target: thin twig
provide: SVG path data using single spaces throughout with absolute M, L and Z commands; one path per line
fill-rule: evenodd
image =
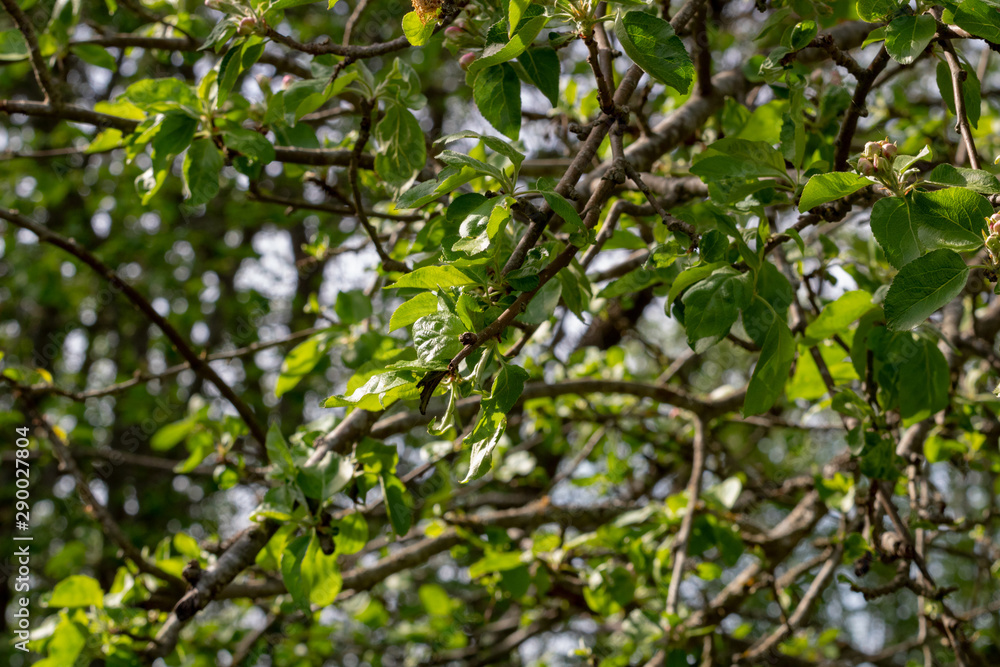
M 37 81 L 41 90 L 45 96 L 45 104 L 57 109 L 61 107 L 63 102 L 61 93 L 46 64 L 33 26 L 30 20 L 20 7 L 16 0 L 0 0 L 6 10 L 10 15 L 18 29 L 22 34 L 28 47 L 31 64 Z
M 383 269 L 387 271 L 409 272 L 409 268 L 403 263 L 390 257 L 381 244 L 376 231 L 369 221 L 365 211 L 359 185 L 358 170 L 360 157 L 370 137 L 374 105 L 371 100 L 363 100 L 360 104 L 362 114 L 359 135 L 352 152 L 348 173 L 349 183 L 353 193 L 354 203 L 354 214 L 371 239 L 378 255 L 381 260 Z
M 230 402 L 244 420 L 254 438 L 263 446 L 267 436 L 250 408 L 216 372 L 205 359 L 196 354 L 187 342 L 166 318 L 159 314 L 146 297 L 124 280 L 113 270 L 73 239 L 66 238 L 49 229 L 30 220 L 14 210 L 0 209 L 0 217 L 17 226 L 33 232 L 40 240 L 62 249 L 79 259 L 108 281 L 112 288 L 122 292 L 138 311 L 157 326 L 167 337 L 181 356 L 185 358 L 196 373 L 213 384 L 224 398 Z
M 692 446 L 692 468 L 686 491 L 687 495 L 687 507 L 672 547 L 674 562 L 665 605 L 665 613 L 670 616 L 676 613 L 680 585 L 683 578 L 689 541 L 693 530 L 694 522 L 700 491 L 705 459 L 705 428 L 701 415 L 695 414 L 693 419 L 694 431 Z
M 62 436 L 38 410 L 27 394 L 16 387 L 28 414 L 35 426 L 45 433 L 62 470 L 74 477 L 76 489 L 83 503 L 84 510 L 100 523 L 105 534 L 109 536 L 122 551 L 125 557 L 133 562 L 140 571 L 154 576 L 166 582 L 172 587 L 182 591 L 187 586 L 183 580 L 166 572 L 154 564 L 147 561 L 140 551 L 125 535 L 106 507 L 97 501 L 91 490 L 89 482 L 77 464 L 72 454 L 72 450 Z M 4 379 L 13 384 L 8 378 Z
M 944 54 L 945 60 L 949 68 L 951 77 L 956 115 L 956 128 L 962 136 L 968 155 L 970 166 L 974 169 L 980 169 L 981 165 L 972 134 L 965 101 L 964 90 L 964 83 L 967 77 L 967 73 L 960 63 L 950 40 L 945 38 L 938 38 Z

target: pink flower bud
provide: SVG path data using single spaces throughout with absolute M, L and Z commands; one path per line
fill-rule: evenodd
M 239 35 L 251 35 L 255 30 L 257 24 L 256 19 L 249 17 L 245 17 L 239 23 L 237 31 Z
M 476 55 L 471 52 L 465 52 L 459 59 L 459 63 L 463 70 L 467 70 L 472 63 L 476 60 Z
M 294 77 L 289 74 L 285 74 L 282 80 L 282 84 L 283 88 L 288 88 L 294 81 Z
M 898 148 L 895 143 L 890 142 L 886 140 L 881 143 L 882 152 L 887 158 L 892 159 L 895 157 L 898 152 Z
M 882 147 L 880 143 L 874 142 L 866 142 L 865 147 L 863 155 L 868 158 L 871 159 L 882 155 Z
M 863 157 L 858 160 L 857 171 L 861 174 L 867 176 L 871 176 L 875 173 L 875 168 L 873 164 L 869 159 Z
M 463 32 L 462 28 L 452 25 L 445 28 L 444 32 L 446 39 L 456 39 L 462 36 Z

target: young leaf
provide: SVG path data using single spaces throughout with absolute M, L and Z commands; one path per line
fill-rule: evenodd
M 468 69 L 469 73 L 472 75 L 515 58 L 525 51 L 548 21 L 549 17 L 542 15 L 537 15 L 521 21 L 514 34 L 506 44 L 487 44 L 481 57 L 472 62 Z
M 412 335 L 418 359 L 424 363 L 426 367 L 432 369 L 439 368 L 443 370 L 451 359 L 463 348 L 463 344 L 459 341 L 459 336 L 466 331 L 465 327 L 458 316 L 446 311 L 440 311 L 421 318 L 414 323 Z
M 803 189 L 798 208 L 800 212 L 806 212 L 817 206 L 842 198 L 872 184 L 870 180 L 861 175 L 848 172 L 833 172 L 835 173 L 819 174 L 812 176 Z
M 437 20 L 429 20 L 425 23 L 417 12 L 412 11 L 403 16 L 402 23 L 402 28 L 405 36 L 411 45 L 416 46 L 422 46 L 426 44 L 433 34 L 437 23 Z

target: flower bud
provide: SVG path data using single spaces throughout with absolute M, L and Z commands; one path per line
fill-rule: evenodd
M 988 227 L 991 233 L 996 234 L 1000 234 L 1000 213 L 995 213 L 989 218 L 987 218 Z
M 872 176 L 875 172 L 875 168 L 873 164 L 869 159 L 863 157 L 858 160 L 857 171 L 861 174 L 867 176 Z
M 882 155 L 882 147 L 880 143 L 874 142 L 866 142 L 864 150 L 863 155 L 870 159 L 875 158 Z
M 289 74 L 285 74 L 282 80 L 282 87 L 286 89 L 294 82 L 294 77 Z
M 1000 236 L 992 235 L 986 239 L 986 246 L 995 262 L 1000 260 Z
M 450 39 L 457 39 L 461 37 L 464 31 L 460 27 L 452 25 L 445 28 L 444 32 L 445 38 Z
M 237 31 L 239 35 L 251 35 L 255 30 L 257 22 L 253 17 L 245 17 L 239 23 Z
M 476 60 L 476 55 L 471 52 L 465 52 L 459 59 L 459 63 L 463 70 L 467 70 L 472 63 Z
M 888 158 L 892 159 L 896 156 L 898 152 L 898 148 L 895 143 L 889 142 L 887 138 L 885 141 L 881 142 L 881 146 L 883 154 Z

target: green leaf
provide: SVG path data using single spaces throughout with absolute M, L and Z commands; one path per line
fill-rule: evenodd
M 219 190 L 219 178 L 224 165 L 223 155 L 211 140 L 206 138 L 197 140 L 191 145 L 186 154 L 183 164 L 184 188 L 186 198 L 191 207 L 206 203 L 215 197 Z
M 954 10 L 954 22 L 960 27 L 977 36 L 995 43 L 1000 41 L 1000 20 L 996 8 L 992 7 L 988 3 L 981 0 L 962 0 Z
M 437 311 L 438 297 L 432 292 L 422 292 L 399 306 L 394 312 L 390 320 L 389 328 L 390 332 L 412 324 L 422 317 Z
M 739 311 L 748 300 L 748 294 L 745 276 L 732 268 L 724 267 L 690 288 L 683 297 L 685 326 L 688 343 L 695 351 L 702 352 L 710 347 L 726 336 L 737 319 Z
M 885 29 L 885 47 L 891 57 L 901 64 L 908 65 L 914 61 L 928 46 L 936 31 L 936 23 L 933 17 L 926 15 L 913 16 L 909 15 L 903 15 L 892 20 Z
M 493 451 L 506 429 L 506 414 L 512 409 L 523 391 L 524 383 L 529 376 L 525 370 L 513 364 L 505 364 L 496 376 L 491 395 L 482 401 L 479 418 L 474 429 L 463 441 L 463 445 L 471 447 L 469 470 L 462 483 L 478 478 L 489 470 Z
M 524 17 L 526 12 L 531 4 L 531 0 L 509 0 L 507 13 L 509 26 L 508 37 L 513 36 L 514 32 Z
M 375 157 L 375 169 L 377 174 L 391 185 L 398 186 L 409 180 L 422 169 L 426 161 L 426 149 L 423 132 L 415 116 L 400 103 L 390 102 L 385 105 L 383 117 L 375 127 L 374 136 L 380 147 Z
M 560 62 L 556 51 L 549 47 L 541 47 L 527 50 L 518 57 L 518 61 L 524 68 L 530 81 L 541 91 L 554 107 L 558 105 L 559 97 Z
M 543 198 L 550 207 L 567 225 L 571 229 L 570 242 L 579 248 L 583 248 L 595 241 L 595 234 L 592 229 L 587 228 L 576 209 L 561 195 L 553 191 L 542 191 Z
M 459 317 L 447 311 L 440 311 L 421 318 L 414 323 L 412 334 L 415 348 L 419 359 L 429 368 L 442 370 L 447 367 L 448 362 L 465 346 L 459 341 L 459 336 L 467 330 Z
M 799 212 L 806 212 L 817 206 L 843 198 L 873 183 L 862 175 L 846 172 L 834 172 L 836 173 L 819 174 L 812 176 L 803 189 L 798 208 Z
M 286 356 L 282 364 L 275 389 L 276 396 L 280 397 L 297 385 L 301 379 L 310 373 L 326 354 L 332 342 L 331 338 L 325 331 L 309 338 L 292 349 Z
M 372 376 L 362 385 L 346 396 L 330 396 L 324 401 L 323 406 L 328 408 L 337 407 L 358 407 L 362 409 L 375 410 L 383 409 L 400 398 L 407 398 L 414 397 L 420 393 L 414 388 L 418 379 L 418 372 L 411 370 L 388 370 Z
M 296 478 L 297 483 L 306 497 L 322 501 L 326 501 L 339 492 L 352 480 L 354 472 L 354 465 L 347 459 L 332 452 L 327 452 L 322 459 L 310 466 L 304 466 L 299 469 Z
M 924 145 L 916 156 L 906 155 L 901 154 L 897 155 L 893 163 L 893 169 L 898 172 L 904 172 L 910 168 L 914 164 L 922 160 L 931 160 L 931 150 L 929 145 Z
M 910 329 L 922 322 L 933 313 L 959 295 L 965 286 L 970 270 L 960 255 L 948 249 L 940 249 L 931 252 L 905 265 L 895 277 L 885 300 L 885 311 L 888 328 L 895 331 Z
M 981 95 L 981 84 L 975 69 L 963 62 L 962 67 L 966 73 L 966 77 L 962 84 L 962 89 L 967 117 L 971 126 L 977 128 L 981 113 L 982 100 Z M 950 68 L 945 62 L 939 62 L 936 69 L 936 80 L 942 98 L 952 115 L 956 113 L 953 83 Z
M 836 334 L 842 334 L 846 332 L 851 324 L 868 312 L 876 307 L 872 302 L 872 295 L 862 290 L 858 290 L 844 293 L 835 301 L 825 306 L 819 316 L 805 328 L 806 337 L 815 340 L 824 340 Z
M 516 149 L 508 142 L 496 137 L 488 135 L 484 135 L 473 131 L 466 130 L 442 137 L 435 142 L 437 144 L 446 144 L 457 140 L 469 138 L 477 139 L 495 152 L 505 157 L 514 165 L 515 169 L 519 169 L 526 156 Z
M 987 171 L 952 166 L 946 163 L 942 163 L 934 168 L 925 178 L 926 182 L 938 185 L 963 187 L 982 194 L 1000 194 L 1000 183 L 994 175 Z
M 147 112 L 159 113 L 181 109 L 196 117 L 200 108 L 200 102 L 190 86 L 175 78 L 161 78 L 159 79 L 144 79 L 130 85 L 120 99 L 130 102 L 140 109 Z
M 525 381 L 529 378 L 529 374 L 522 368 L 513 364 L 505 364 L 498 373 L 494 382 L 491 395 L 489 400 L 493 401 L 497 409 L 505 413 L 510 412 L 513 408 L 523 391 Z
M 265 445 L 269 461 L 273 464 L 278 466 L 280 470 L 290 477 L 294 474 L 296 468 L 295 463 L 287 444 L 277 424 L 272 423 L 268 430 Z
M 781 153 L 765 142 L 748 140 L 734 137 L 727 137 L 712 144 L 696 158 L 690 172 L 700 177 L 707 183 L 713 180 L 738 178 L 747 179 L 764 177 L 788 179 L 784 158 Z
M 907 346 L 907 361 L 899 366 L 899 385 L 900 416 L 911 422 L 922 420 L 949 406 L 950 371 L 947 361 L 935 342 L 929 338 L 918 338 L 915 345 Z
M 506 44 L 487 44 L 481 56 L 471 63 L 467 71 L 472 75 L 515 58 L 526 50 L 550 18 L 541 14 L 522 21 L 516 28 L 514 34 Z
M 963 188 L 950 188 L 931 192 L 914 192 L 904 198 L 894 197 L 880 200 L 872 207 L 871 220 L 872 231 L 891 263 L 898 268 L 931 250 L 945 248 L 961 251 L 974 250 L 983 246 L 981 230 L 985 229 L 985 218 L 993 214 L 993 208 L 983 196 Z
M 858 15 L 863 20 L 870 23 L 876 23 L 893 14 L 899 9 L 899 3 L 895 0 L 859 0 L 857 6 Z
M 475 79 L 473 90 L 476 105 L 485 119 L 502 134 L 516 140 L 519 134 L 521 123 L 521 108 L 520 81 L 513 67 L 506 62 L 482 70 Z
M 434 32 L 437 22 L 436 20 L 429 20 L 425 24 L 417 13 L 418 12 L 412 11 L 403 16 L 402 23 L 402 27 L 404 34 L 411 45 L 416 46 L 423 46 L 429 41 Z
M 412 504 L 409 500 L 405 486 L 394 474 L 384 473 L 379 476 L 380 483 L 383 493 L 386 510 L 395 534 L 401 537 L 408 533 L 412 524 L 413 514 Z
M 336 555 L 327 556 L 321 551 L 317 534 L 299 536 L 287 546 L 282 556 L 281 563 L 282 578 L 294 602 L 302 609 L 308 611 L 311 604 L 327 606 L 333 603 L 342 586 L 342 579 L 336 564 Z
M 478 279 L 458 267 L 450 265 L 430 266 L 422 267 L 401 276 L 393 285 L 387 286 L 387 289 L 391 289 L 408 287 L 435 290 L 441 288 L 470 285 L 478 283 Z
M 798 51 L 808 46 L 816 36 L 818 32 L 818 27 L 814 20 L 805 20 L 788 29 L 782 37 L 782 45 L 793 51 Z
M 13 62 L 22 60 L 26 60 L 29 56 L 29 51 L 22 33 L 17 28 L 0 32 L 0 62 Z
M 488 176 L 495 179 L 502 184 L 505 182 L 506 178 L 502 170 L 494 165 L 487 163 L 465 154 L 449 150 L 445 150 L 438 154 L 437 159 L 450 166 L 468 167 L 481 175 Z
M 708 264 L 701 264 L 684 270 L 675 279 L 672 284 L 666 300 L 666 311 L 669 316 L 670 306 L 679 294 L 687 288 L 710 275 L 716 270 L 721 267 L 726 266 L 727 262 L 720 261 L 720 262 Z
M 273 144 L 263 135 L 258 132 L 237 126 L 230 125 L 225 128 L 224 139 L 227 147 L 237 152 L 244 158 L 262 166 L 272 162 L 275 158 L 275 150 Z
M 427 180 L 412 187 L 400 196 L 397 201 L 399 208 L 407 209 L 412 208 L 419 208 L 451 192 L 474 178 L 477 172 L 469 168 L 451 166 L 444 169 L 433 179 Z
M 72 575 L 56 584 L 48 604 L 49 607 L 58 608 L 94 607 L 103 608 L 103 593 L 100 585 L 97 580 L 85 575 Z
M 170 113 L 163 116 L 163 120 L 158 124 L 156 133 L 151 143 L 156 154 L 163 157 L 180 154 L 190 145 L 198 126 L 198 120 L 182 113 Z
M 764 342 L 756 365 L 748 386 L 742 414 L 747 417 L 767 412 L 784 391 L 795 355 L 795 343 L 787 323 L 779 318 L 775 318 Z
M 635 63 L 652 77 L 684 94 L 688 92 L 694 77 L 694 69 L 693 64 L 681 40 L 676 36 L 672 27 L 667 21 L 641 11 L 633 11 L 623 14 L 619 14 L 615 22 L 615 33 L 625 52 Z
M 240 74 L 243 70 L 241 63 L 242 45 L 238 43 L 230 47 L 219 61 L 217 68 L 218 74 L 217 78 L 216 101 L 216 106 L 222 105 L 228 97 Z
M 362 512 L 353 512 L 342 519 L 334 525 L 338 529 L 334 539 L 337 554 L 344 555 L 350 555 L 361 551 L 369 540 L 369 530 L 367 522 Z
M 189 418 L 168 424 L 160 428 L 152 437 L 150 441 L 150 447 L 155 451 L 165 451 L 172 448 L 184 440 L 190 433 L 196 425 L 196 421 Z
M 114 71 L 117 67 L 115 57 L 110 54 L 105 48 L 95 44 L 76 44 L 71 47 L 71 51 L 87 64 Z

